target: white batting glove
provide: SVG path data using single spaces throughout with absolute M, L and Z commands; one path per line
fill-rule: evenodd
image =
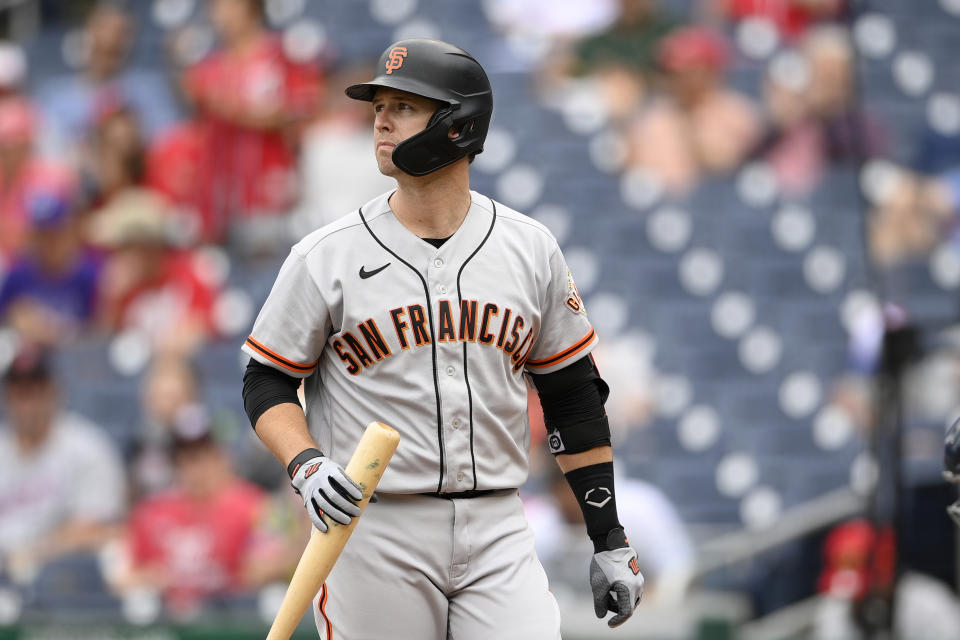
M 303 499 L 304 505 L 313 524 L 320 532 L 326 532 L 329 527 L 323 516 L 328 516 L 338 523 L 348 525 L 353 517 L 360 516 L 361 510 L 357 504 L 362 498 L 362 489 L 349 478 L 337 463 L 323 455 L 317 455 L 302 462 L 293 470 L 291 482 L 294 489 Z
M 628 545 L 623 529 L 618 527 L 609 533 L 607 539 L 607 550 L 595 553 L 590 566 L 590 582 L 593 594 L 595 612 L 598 618 L 603 618 L 610 610 L 616 614 L 608 621 L 608 626 L 612 628 L 619 626 L 630 617 L 641 599 L 644 583 L 644 579 L 639 569 L 637 552 Z

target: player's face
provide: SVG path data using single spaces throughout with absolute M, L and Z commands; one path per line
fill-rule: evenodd
M 424 130 L 441 103 L 433 100 L 398 90 L 384 88 L 378 90 L 372 102 L 374 114 L 375 144 L 375 154 L 380 171 L 384 174 L 393 177 L 403 173 L 392 162 L 392 153 L 397 144 Z

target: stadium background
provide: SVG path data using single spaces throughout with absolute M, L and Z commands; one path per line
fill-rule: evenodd
M 120 2 L 131 36 L 129 56 L 117 71 L 140 79 L 97 93 L 80 130 L 67 127 L 75 80 L 89 63 L 88 14 L 94 2 L 23 1 L 0 4 L 0 25 L 8 43 L 0 55 L 0 159 L 11 146 L 28 145 L 40 179 L 3 168 L 2 280 L 68 219 L 83 223 L 70 231 L 92 248 L 100 279 L 123 270 L 131 234 L 144 233 L 180 259 L 190 286 L 201 289 L 184 308 L 154 295 L 136 316 L 125 305 L 48 326 L 1 294 L 0 365 L 15 363 L 28 342 L 47 344 L 63 407 L 108 433 L 126 470 L 122 515 L 96 539 L 51 559 L 4 542 L 0 579 L 0 637 L 257 637 L 270 619 L 290 550 L 303 530 L 277 463 L 259 446 L 242 413 L 240 345 L 292 239 L 387 188 L 374 175 L 364 115 L 338 97 L 348 79 L 364 75 L 387 43 L 404 37 L 435 36 L 466 48 L 488 68 L 497 105 L 485 151 L 474 164 L 472 187 L 544 222 L 559 239 L 603 344 L 596 359 L 612 388 L 610 412 L 620 473 L 663 492 L 649 499 L 650 519 L 678 517 L 693 550 L 666 549 L 679 559 L 652 572 L 652 595 L 630 623 L 614 633 L 593 618 L 586 595 L 586 557 L 573 536 L 548 535 L 555 563 L 545 561 L 564 612 L 566 637 L 826 637 L 856 620 L 872 628 L 889 625 L 883 610 L 896 592 L 895 623 L 917 635 L 957 636 L 955 529 L 944 512 L 953 491 L 941 478 L 943 432 L 960 405 L 954 324 L 960 260 L 953 228 L 960 201 L 959 3 L 952 0 L 717 0 L 622 0 L 635 23 L 620 15 L 620 1 L 266 0 L 264 16 L 290 66 L 283 93 L 284 141 L 298 152 L 293 162 L 261 160 L 282 173 L 265 186 L 291 196 L 207 194 L 208 183 L 243 185 L 215 170 L 230 154 L 225 146 L 203 157 L 204 92 L 217 82 L 193 70 L 219 44 L 202 0 Z M 239 475 L 254 483 L 269 515 L 252 523 L 248 551 L 277 564 L 281 571 L 177 599 L 130 578 L 128 518 L 153 490 L 171 482 L 170 440 L 196 438 L 191 428 L 212 432 Z M 549 526 L 566 528 L 551 497 L 549 468 L 536 455 L 527 500 Z M 143 139 L 127 156 L 107 132 L 121 114 Z M 136 167 L 114 187 L 100 162 L 109 156 Z M 0 528 L 16 509 L 0 501 Z M 173 205 L 156 204 L 151 192 L 163 193 Z M 98 301 L 116 284 L 102 280 Z M 189 421 L 164 403 L 184 405 Z

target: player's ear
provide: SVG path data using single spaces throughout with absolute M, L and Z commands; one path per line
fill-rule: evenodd
M 448 132 L 448 136 L 450 139 L 454 139 L 458 138 L 461 134 L 462 130 L 455 127 L 451 126 Z M 472 121 L 464 124 L 463 127 L 466 127 L 467 131 L 468 132 L 472 131 L 476 124 Z

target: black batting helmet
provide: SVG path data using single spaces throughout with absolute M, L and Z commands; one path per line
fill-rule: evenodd
M 468 155 L 472 157 L 482 151 L 492 113 L 492 92 L 485 70 L 469 53 L 458 47 L 438 40 L 415 38 L 396 42 L 385 50 L 378 61 L 376 77 L 370 82 L 352 85 L 346 89 L 346 94 L 353 99 L 371 101 L 379 88 L 386 87 L 408 92 L 445 103 L 435 113 L 424 130 L 397 145 L 392 154 L 394 165 L 412 176 L 422 176 L 446 166 Z M 451 127 L 460 132 L 453 140 L 447 135 Z

